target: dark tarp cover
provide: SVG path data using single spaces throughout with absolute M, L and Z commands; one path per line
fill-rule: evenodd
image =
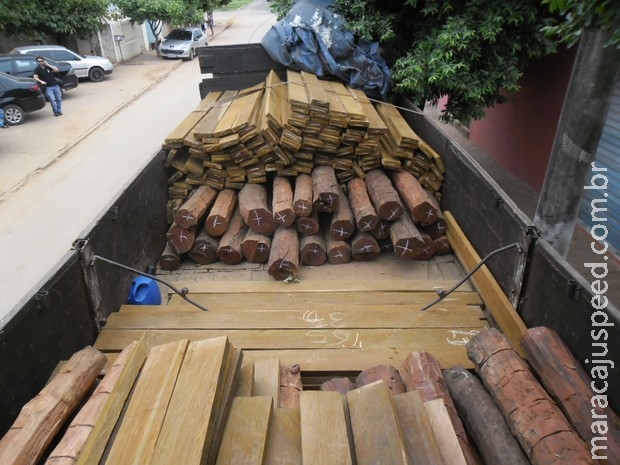
M 262 38 L 261 43 L 266 51 L 274 61 L 294 70 L 310 72 L 319 77 L 328 78 L 335 76 L 351 87 L 361 89 L 371 98 L 385 100 L 390 87 L 391 75 L 388 67 L 380 55 L 378 43 L 362 40 L 356 41 L 353 33 L 346 30 L 344 18 L 329 10 L 334 0 L 298 0 L 283 19 L 276 23 Z

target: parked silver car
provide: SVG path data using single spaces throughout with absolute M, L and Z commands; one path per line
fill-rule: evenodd
M 65 47 L 58 45 L 34 45 L 32 46 L 21 46 L 13 49 L 8 53 L 15 54 L 22 54 L 39 55 L 57 61 L 64 61 L 71 64 L 78 78 L 87 78 L 94 82 L 99 82 L 107 75 L 113 73 L 113 65 L 109 59 L 100 56 L 84 55 L 79 54 Z
M 199 27 L 185 27 L 172 30 L 159 46 L 159 51 L 161 56 L 167 58 L 182 58 L 188 60 L 193 60 L 197 48 L 208 45 L 207 36 Z

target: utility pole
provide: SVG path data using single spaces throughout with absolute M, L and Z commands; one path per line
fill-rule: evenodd
M 598 31 L 583 31 L 560 117 L 544 182 L 534 220 L 535 225 L 539 228 L 543 239 L 550 243 L 562 257 L 566 257 L 577 220 L 579 206 L 587 176 L 591 167 L 601 135 L 614 86 L 619 76 L 620 64 L 620 50 L 614 46 L 603 47 L 611 36 L 611 31 Z

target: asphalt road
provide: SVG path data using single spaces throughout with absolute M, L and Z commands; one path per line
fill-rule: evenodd
M 200 102 L 199 83 L 209 76 L 200 74 L 198 60 L 187 62 L 160 59 L 154 52 L 147 52 L 115 67 L 114 72 L 101 83 L 81 82 L 77 88 L 66 93 L 63 105 L 63 116 L 55 118 L 50 107 L 29 115 L 25 124 L 0 131 L 0 286 L 0 327 L 20 308 L 21 302 L 31 296 L 70 250 L 72 243 L 83 235 L 159 150 L 165 138 Z M 210 38 L 210 45 L 258 42 L 276 19 L 269 11 L 267 0 L 256 0 L 242 9 L 232 12 L 214 12 L 215 36 Z

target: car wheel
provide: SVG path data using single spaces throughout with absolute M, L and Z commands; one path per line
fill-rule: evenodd
M 193 48 L 190 48 L 189 56 L 187 60 L 190 61 L 192 61 L 194 59 L 195 53 Z
M 18 125 L 23 123 L 25 115 L 22 109 L 17 105 L 13 104 L 9 104 L 4 107 L 4 116 L 5 120 L 8 125 L 13 126 Z
M 94 67 L 89 70 L 88 76 L 90 80 L 94 82 L 98 82 L 102 80 L 103 79 L 105 75 L 103 69 L 98 67 Z

